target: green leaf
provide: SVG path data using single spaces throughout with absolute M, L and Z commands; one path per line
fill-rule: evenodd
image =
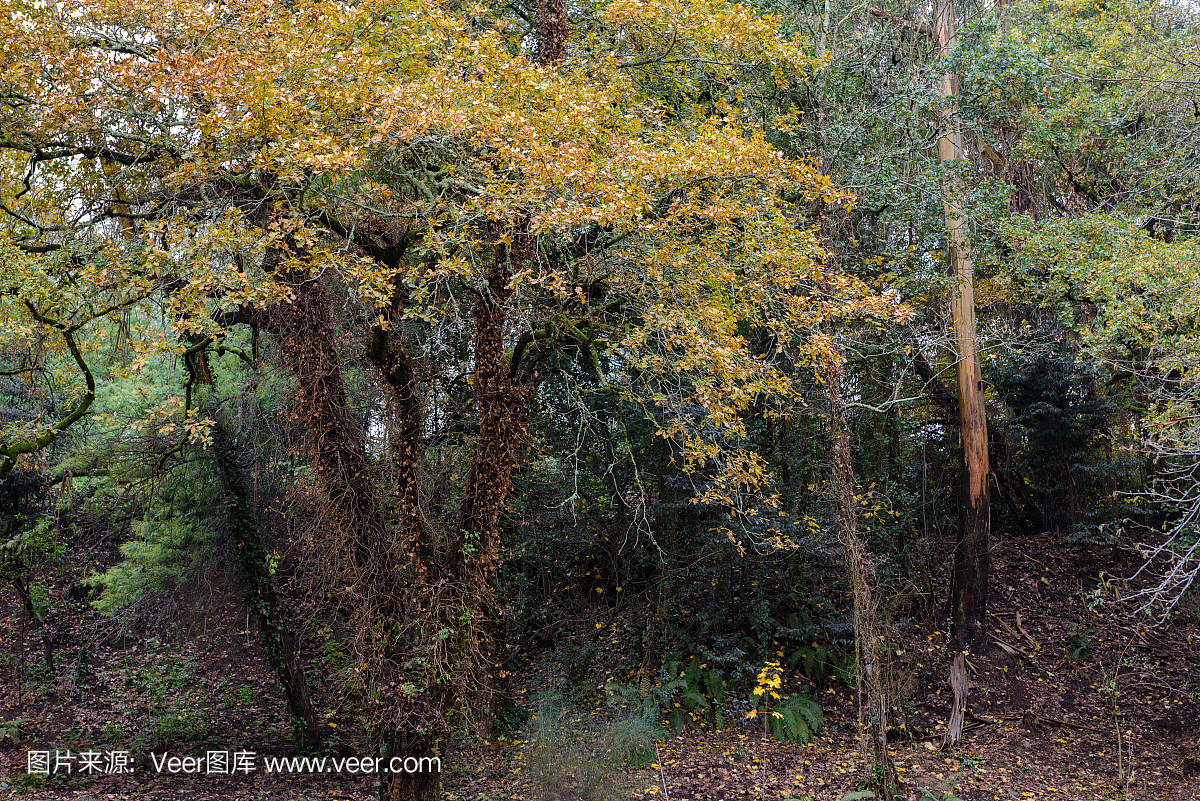
M 874 792 L 870 790 L 862 790 L 858 791 L 854 791 L 843 796 L 838 801 L 863 801 L 866 799 L 873 799 L 877 797 Z

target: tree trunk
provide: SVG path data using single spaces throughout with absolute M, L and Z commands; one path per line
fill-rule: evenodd
M 281 249 L 271 249 L 264 259 L 264 270 L 290 291 L 291 298 L 275 305 L 264 321 L 279 343 L 282 358 L 298 382 L 297 412 L 310 437 L 314 473 L 326 493 L 333 512 L 346 524 L 330 536 L 335 554 L 362 568 L 386 554 L 373 553 L 373 545 L 386 529 L 381 500 L 371 479 L 361 435 L 348 406 L 328 293 L 322 282 L 303 271 L 282 271 L 281 264 L 287 254 Z
M 420 506 L 418 471 L 423 455 L 424 416 L 417 378 L 412 359 L 392 334 L 394 327 L 403 323 L 397 318 L 407 290 L 397 281 L 389 327 L 378 326 L 373 330 L 367 353 L 392 393 L 392 400 L 397 413 L 398 424 L 391 438 L 392 464 L 396 488 L 400 529 L 397 536 L 408 553 L 415 554 L 413 568 L 419 579 L 425 579 L 430 565 L 435 563 L 438 555 L 432 552 Z
M 242 578 L 246 588 L 248 605 L 254 612 L 259 624 L 260 639 L 270 664 L 282 686 L 293 722 L 293 736 L 299 750 L 318 751 L 321 746 L 320 731 L 311 701 L 295 635 L 287 624 L 270 564 L 268 544 L 257 523 L 244 480 L 244 472 L 223 424 L 218 421 L 213 430 L 213 447 L 226 491 L 230 498 L 230 518 L 240 560 Z
M 511 229 L 505 229 L 502 223 L 492 223 L 490 232 L 495 242 L 492 261 L 488 270 L 486 287 L 481 291 L 473 313 L 474 368 L 472 382 L 481 424 L 469 467 L 460 511 L 453 573 L 479 623 L 476 630 L 483 641 L 474 644 L 488 664 L 480 677 L 483 684 L 477 687 L 483 727 L 494 730 L 500 709 L 508 700 L 501 691 L 508 685 L 501 680 L 503 650 L 500 646 L 504 627 L 501 609 L 495 598 L 495 575 L 502 549 L 499 519 L 510 490 L 533 397 L 533 387 L 518 384 L 511 375 L 505 340 L 511 277 L 521 271 L 536 255 L 536 242 L 529 232 L 524 220 Z
M 459 564 L 455 573 L 460 579 L 477 584 L 480 589 L 491 584 L 500 548 L 499 515 L 507 498 L 533 393 L 531 387 L 518 385 L 510 375 L 504 337 L 507 320 L 507 302 L 512 293 L 509 283 L 512 276 L 530 262 L 536 244 L 523 223 L 511 232 L 494 223 L 491 233 L 497 242 L 487 276 L 487 286 L 480 294 L 473 313 L 474 333 L 474 367 L 472 383 L 480 417 L 480 429 L 468 472 L 459 519 L 459 527 L 466 540 L 459 545 Z
M 380 776 L 379 801 L 437 801 L 441 793 L 440 753 L 434 740 L 422 735 L 406 736 L 396 734 L 386 738 L 380 753 L 383 760 Z M 391 770 L 393 761 L 397 770 Z M 426 769 L 434 766 L 438 769 Z
M 569 24 L 565 0 L 540 0 L 536 26 L 538 59 L 542 64 L 553 65 L 559 63 L 565 58 Z
M 400 690 L 409 677 L 404 672 L 406 649 L 414 647 L 404 636 L 413 622 L 412 600 L 420 597 L 424 572 L 412 544 L 419 536 L 413 531 L 398 532 L 389 523 L 389 505 L 373 481 L 360 427 L 356 424 L 348 406 L 329 293 L 323 283 L 305 270 L 286 269 L 287 255 L 302 258 L 308 254 L 288 235 L 279 246 L 270 248 L 264 257 L 262 268 L 287 290 L 289 298 L 271 308 L 263 321 L 278 341 L 282 360 L 297 380 L 296 413 L 307 432 L 314 475 L 326 497 L 316 554 L 327 580 L 336 581 L 343 604 L 351 609 L 350 625 L 354 631 L 354 658 L 362 663 L 363 679 L 370 691 L 369 707 L 377 742 L 400 743 L 406 729 L 440 730 L 446 703 L 454 701 L 435 686 L 421 687 L 425 692 L 412 698 Z M 430 784 L 428 778 L 380 774 L 380 798 L 406 791 L 409 798 L 436 799 L 440 793 L 440 781 Z M 396 375 L 397 384 L 412 386 L 403 375 Z M 381 620 L 395 624 L 380 632 Z
M 961 207 L 962 187 L 953 163 L 963 158 L 962 138 L 954 117 L 958 86 L 957 76 L 947 72 L 938 85 L 942 100 L 943 133 L 938 141 L 938 157 L 945 170 L 943 193 L 949 256 L 958 287 L 951 308 L 963 455 L 963 479 L 960 504 L 960 519 L 950 591 L 951 649 L 955 659 L 972 647 L 987 649 L 984 633 L 990 566 L 990 512 L 988 504 L 988 446 L 979 363 L 976 350 L 976 330 L 973 293 L 973 268 L 964 213 Z M 943 59 L 955 47 L 955 23 L 950 0 L 939 0 L 936 25 L 937 44 Z M 965 707 L 967 682 L 952 680 L 956 707 Z M 947 732 L 947 741 L 954 744 L 962 737 L 961 717 Z
M 883 677 L 882 642 L 877 629 L 878 608 L 876 571 L 873 559 L 857 533 L 857 504 L 853 494 L 855 483 L 848 428 L 841 386 L 841 363 L 833 360 L 824 370 L 828 390 L 832 444 L 831 484 L 837 513 L 838 533 L 844 548 L 847 573 L 854 596 L 854 626 L 857 656 L 860 705 L 860 722 L 864 735 L 869 734 L 875 765 L 874 781 L 876 792 L 883 798 L 893 798 L 897 787 L 897 774 L 887 750 L 889 700 Z
M 1019 530 L 1026 535 L 1040 533 L 1044 525 L 1044 514 L 1031 494 L 1023 477 L 1010 468 L 1015 460 L 1014 447 L 1008 435 L 1003 430 L 987 421 L 987 433 L 990 463 L 1002 467 L 993 474 L 1001 497 L 1008 507 Z M 948 420 L 961 420 L 959 398 L 944 386 L 919 350 L 915 350 L 913 365 L 914 372 L 925 382 L 925 393 L 945 414 Z

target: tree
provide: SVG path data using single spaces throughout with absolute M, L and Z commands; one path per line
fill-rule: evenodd
M 892 346 L 906 355 L 943 411 L 955 414 L 962 450 L 962 479 L 954 563 L 947 605 L 951 631 L 952 683 L 956 689 L 957 705 L 949 737 L 958 740 L 966 685 L 963 653 L 969 648 L 985 651 L 991 646 L 985 635 L 990 534 L 988 436 L 979 363 L 974 298 L 974 265 L 968 229 L 978 191 L 968 191 L 970 165 L 965 156 L 958 106 L 958 79 L 953 73 L 956 19 L 950 4 L 937 4 L 930 26 L 883 8 L 870 7 L 870 17 L 883 22 L 883 31 L 871 30 L 865 21 L 854 24 L 869 31 L 856 37 L 855 51 L 834 63 L 825 82 L 827 98 L 818 98 L 813 143 L 825 150 L 826 163 L 852 163 L 839 178 L 860 193 L 859 215 L 837 221 L 839 238 L 849 242 L 842 255 L 880 283 L 902 284 L 927 307 L 926 318 L 935 318 L 932 308 L 947 297 L 953 368 L 957 379 L 957 397 L 942 394 L 922 350 L 925 342 L 942 339 L 936 331 Z M 929 276 L 938 241 L 949 262 L 950 280 L 938 283 Z M 921 85 L 923 69 L 938 73 L 936 99 Z M 932 127 L 937 142 L 936 155 L 923 146 Z M 867 74 L 871 81 L 858 95 L 853 87 Z M 828 12 L 822 15 L 822 36 L 826 35 Z M 845 131 L 845 136 L 831 138 L 829 132 Z M 906 73 L 896 69 L 907 58 Z M 934 119 L 925 110 L 937 109 Z
M 436 756 L 464 718 L 474 688 L 487 685 L 498 643 L 493 582 L 501 545 L 498 517 L 507 499 L 536 385 L 561 353 L 574 354 L 605 384 L 648 411 L 686 469 L 706 476 L 704 500 L 742 508 L 767 479 L 761 460 L 745 446 L 744 410 L 761 397 L 789 401 L 792 386 L 776 359 L 788 347 L 800 361 L 821 362 L 806 333 L 830 308 L 889 316 L 895 305 L 847 276 L 830 276 L 805 209 L 842 200 L 808 161 L 786 159 L 757 128 L 758 112 L 739 103 L 741 89 L 811 66 L 771 19 L 723 2 L 611 3 L 584 11 L 588 24 L 575 27 L 562 3 L 538 10 L 536 52 L 526 49 L 529 15 L 389 0 L 341 7 L 318 4 L 186 4 L 167 17 L 140 3 L 19 4 L 10 10 L 3 150 L 24 180 L 6 186 L 7 239 L 24 252 L 61 252 L 62 277 L 87 289 L 93 277 L 77 268 L 102 254 L 111 274 L 167 307 L 172 335 L 137 345 L 181 352 L 222 342 L 240 324 L 268 331 L 296 386 L 295 411 L 305 428 L 321 514 L 307 535 L 314 568 L 350 611 L 357 679 L 379 755 Z M 450 365 L 422 360 L 453 332 L 465 332 L 468 395 L 476 421 L 465 488 L 453 525 L 434 526 L 422 516 L 419 474 L 427 437 L 428 405 L 442 398 Z M 382 460 L 368 447 L 344 366 L 349 351 L 373 366 L 374 398 L 388 400 L 390 444 Z M 381 782 L 382 798 L 431 798 L 440 791 L 437 775 L 389 774 Z
M 1048 285 L 1040 290 L 1079 317 L 1082 353 L 1109 374 L 1126 399 L 1125 406 L 1138 413 L 1130 422 L 1136 433 L 1132 446 L 1152 460 L 1152 472 L 1142 485 L 1121 492 L 1127 502 L 1160 512 L 1145 521 L 1130 512 L 1113 523 L 1139 536 L 1146 561 L 1140 571 L 1156 578 L 1133 596 L 1143 603 L 1143 609 L 1166 616 L 1191 589 L 1197 575 L 1195 475 L 1196 465 L 1196 344 L 1194 339 L 1198 310 L 1194 279 L 1200 260 L 1195 237 L 1186 236 L 1169 242 L 1149 234 L 1136 218 L 1096 212 L 1032 228 L 1027 221 L 1015 221 L 1009 229 L 1020 275 L 1048 277 Z
M 944 199 L 950 261 L 957 284 L 951 310 L 963 461 L 963 484 L 949 603 L 953 659 L 950 679 L 956 697 L 947 731 L 947 741 L 956 744 L 961 738 L 969 680 L 964 653 L 973 648 L 987 653 L 991 644 L 984 638 L 990 567 L 990 532 L 988 440 L 977 351 L 972 259 L 961 203 L 962 188 L 953 164 L 963 159 L 962 139 L 953 118 L 957 92 L 957 77 L 947 72 L 939 83 L 939 93 L 945 105 L 942 112 L 945 127 L 938 141 L 938 157 L 947 173 Z M 945 59 L 955 45 L 955 22 L 949 1 L 938 5 L 935 24 L 938 48 Z
M 829 395 L 832 454 L 831 488 L 836 509 L 838 533 L 844 547 L 846 567 L 854 597 L 854 623 L 860 699 L 860 715 L 869 733 L 875 765 L 874 785 L 883 798 L 894 797 L 898 779 L 888 748 L 888 726 L 890 699 L 885 686 L 883 644 L 878 628 L 879 589 L 874 558 L 865 547 L 857 529 L 857 501 L 855 497 L 855 483 L 842 383 L 841 365 L 832 360 L 824 373 Z
M 1193 540 L 1187 532 L 1191 494 L 1186 488 L 1191 464 L 1186 399 L 1191 391 L 1190 344 L 1176 335 L 1191 328 L 1191 293 L 1184 276 L 1194 275 L 1196 148 L 1195 88 L 1200 82 L 1193 57 L 1197 47 L 1197 21 L 1192 10 L 1169 3 L 1085 3 L 1066 9 L 1031 2 L 1011 7 L 1006 28 L 986 29 L 969 61 L 983 96 L 997 91 L 1014 113 L 1005 121 L 1007 145 L 988 154 L 997 171 L 1013 180 L 1022 214 L 1000 219 L 994 227 L 1011 267 L 1000 271 L 1010 293 L 1039 299 L 1043 310 L 1053 310 L 1066 339 L 1103 379 L 1103 388 L 1122 408 L 1107 424 L 1109 462 L 1115 448 L 1156 457 L 1153 463 L 1171 475 L 1147 476 L 1149 485 L 1120 492 L 1114 476 L 1109 479 L 1111 531 L 1144 531 L 1146 553 L 1180 557 L 1139 597 L 1176 603 L 1190 583 Z M 1144 530 L 1138 513 L 1116 511 L 1118 497 L 1166 515 L 1166 542 Z

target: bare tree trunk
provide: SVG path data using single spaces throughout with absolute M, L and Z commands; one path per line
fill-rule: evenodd
M 837 513 L 838 533 L 845 550 L 846 569 L 854 597 L 854 626 L 858 667 L 861 733 L 869 737 L 875 764 L 876 792 L 883 798 L 893 798 L 897 787 L 897 774 L 887 750 L 889 700 L 883 677 L 882 642 L 877 628 L 878 590 L 874 560 L 857 533 L 857 507 L 854 495 L 855 481 L 841 383 L 841 363 L 833 360 L 824 370 L 828 390 L 832 444 L 831 484 Z
M 983 634 L 986 614 L 990 565 L 990 512 L 988 502 L 988 443 L 976 342 L 976 326 L 973 293 L 973 268 L 965 217 L 961 206 L 962 186 L 952 164 L 964 157 L 960 134 L 954 116 L 959 83 L 956 76 L 946 72 L 938 87 L 943 100 L 943 132 L 938 142 L 938 157 L 945 170 L 944 209 L 948 233 L 948 252 L 958 287 L 951 308 L 963 455 L 963 486 L 960 498 L 960 518 L 950 595 L 952 670 L 951 682 L 955 693 L 955 711 L 965 710 L 967 682 L 955 672 L 965 670 L 963 655 L 973 646 L 983 649 L 988 647 Z M 943 58 L 955 47 L 955 23 L 950 0 L 939 0 L 936 21 L 936 39 Z M 952 715 L 947 741 L 955 744 L 962 737 L 962 715 Z

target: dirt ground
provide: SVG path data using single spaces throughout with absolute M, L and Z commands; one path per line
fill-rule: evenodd
M 895 711 L 892 757 L 908 798 L 918 801 L 1021 799 L 1192 801 L 1200 798 L 1200 622 L 1195 604 L 1158 628 L 1121 599 L 1131 588 L 1113 577 L 1130 575 L 1134 556 L 1066 549 L 1049 538 L 997 543 L 991 602 L 997 651 L 971 659 L 973 683 L 965 743 L 950 751 L 939 750 L 949 707 L 943 632 L 911 622 L 893 627 L 890 650 L 900 702 Z M 49 581 L 60 667 L 53 682 L 30 667 L 41 652 L 10 591 L 3 594 L 0 618 L 0 797 L 58 799 L 373 799 L 373 777 L 347 774 L 269 774 L 262 760 L 289 753 L 289 722 L 252 630 L 235 599 L 214 594 L 175 614 L 207 630 L 201 641 L 182 628 L 121 635 L 79 601 L 70 601 L 70 586 L 93 565 L 116 557 L 111 543 L 98 543 Z M 525 732 L 497 740 L 469 740 L 448 756 L 444 781 L 448 801 L 629 798 L 698 801 L 806 799 L 836 801 L 864 786 L 870 768 L 858 746 L 858 704 L 847 686 L 832 681 L 814 691 L 826 720 L 813 743 L 777 743 L 751 721 L 696 725 L 658 742 L 652 763 L 585 786 L 564 781 Z M 105 753 L 129 749 L 132 773 L 28 774 L 29 751 Z M 255 752 L 255 770 L 233 775 L 158 773 L 147 754 L 202 755 L 211 750 Z M 539 693 L 563 684 L 563 666 L 552 649 L 533 649 L 517 667 L 517 699 L 531 709 Z M 355 724 L 318 677 L 314 684 L 332 754 L 348 756 Z M 609 625 L 607 656 L 619 660 L 637 624 L 598 613 L 597 622 L 581 621 L 581 629 Z M 579 715 L 598 720 L 612 712 L 603 702 L 602 681 L 573 700 Z M 316 666 L 326 658 L 316 649 L 305 656 Z

